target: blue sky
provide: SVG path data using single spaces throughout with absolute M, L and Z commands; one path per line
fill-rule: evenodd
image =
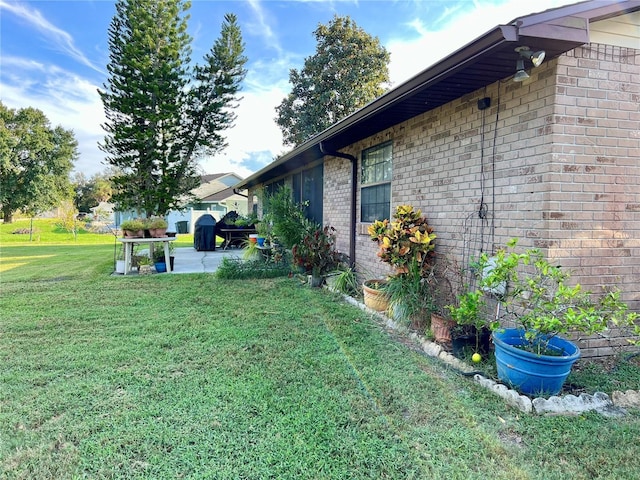
M 398 85 L 498 24 L 504 24 L 520 16 L 575 2 L 571 0 L 307 0 L 292 1 L 257 0 L 193 0 L 188 27 L 193 38 L 193 61 L 200 62 L 218 36 L 224 13 L 236 13 L 246 45 L 248 75 L 243 85 L 242 99 L 235 128 L 225 132 L 230 146 L 216 157 L 200 160 L 203 173 L 235 172 L 244 177 L 258 170 L 286 151 L 274 120 L 276 107 L 290 90 L 288 75 L 291 68 L 301 69 L 305 58 L 314 54 L 316 45 L 313 32 L 319 24 L 327 24 L 334 15 L 348 15 L 369 34 L 377 36 L 391 54 L 390 72 L 393 85 Z M 108 58 L 107 30 L 115 10 L 115 0 L 65 0 L 29 1 L 0 0 L 0 100 L 9 108 L 35 107 L 42 110 L 52 123 L 73 130 L 79 142 L 80 157 L 74 170 L 89 175 L 105 170 L 104 155 L 96 145 L 103 137 L 104 112 L 97 91 L 105 83 Z

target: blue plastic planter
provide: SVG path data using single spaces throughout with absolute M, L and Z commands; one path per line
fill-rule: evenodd
M 571 370 L 572 365 L 580 358 L 580 350 L 573 342 L 557 337 L 550 338 L 549 348 L 559 351 L 559 356 L 538 355 L 516 347 L 526 343 L 523 329 L 501 329 L 493 332 L 498 379 L 524 394 L 547 396 L 558 394 Z
M 165 262 L 159 262 L 155 263 L 155 268 L 157 273 L 164 273 L 167 271 L 166 264 Z

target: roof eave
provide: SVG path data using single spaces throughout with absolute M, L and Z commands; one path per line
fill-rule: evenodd
M 282 166 L 291 160 L 314 147 L 318 148 L 319 144 L 364 119 L 373 115 L 410 94 L 417 88 L 424 85 L 426 81 L 435 81 L 448 70 L 454 68 L 459 69 L 463 68 L 466 62 L 499 43 L 506 41 L 517 41 L 517 30 L 515 26 L 501 25 L 464 46 L 442 60 L 406 81 L 402 84 L 377 98 L 371 102 L 295 148 L 291 151 L 235 185 L 235 189 L 246 189 L 261 183 L 266 174 Z M 270 174 L 268 178 L 274 178 Z

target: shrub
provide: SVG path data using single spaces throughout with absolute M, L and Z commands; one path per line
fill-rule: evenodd
M 264 210 L 266 213 L 263 217 L 262 222 L 271 225 L 271 233 L 285 248 L 290 249 L 295 245 L 301 243 L 305 235 L 320 226 L 306 218 L 304 211 L 304 205 L 294 202 L 290 188 L 285 187 L 281 187 L 271 194 L 266 194 L 263 196 Z
M 288 276 L 291 272 L 290 266 L 287 261 L 275 262 L 269 262 L 258 258 L 246 261 L 236 258 L 225 257 L 215 273 L 216 277 L 222 279 L 276 278 L 277 277 Z
M 329 226 L 322 228 L 318 228 L 310 232 L 305 234 L 301 242 L 293 247 L 292 251 L 294 263 L 315 276 L 322 276 L 337 268 L 341 259 L 340 253 L 336 250 L 335 246 L 336 238 L 334 233 L 336 228 Z
M 435 245 L 434 241 L 436 236 L 433 232 L 433 228 L 429 226 L 426 217 L 422 217 L 422 212 L 409 205 L 399 205 L 393 217 L 394 221 L 390 222 L 388 219 L 376 221 L 367 229 L 371 239 L 379 243 L 379 250 L 378 255 L 382 261 L 401 271 L 406 271 L 411 263 L 415 261 L 420 265 L 425 275 L 430 270 L 431 264 L 430 260 L 433 255 Z

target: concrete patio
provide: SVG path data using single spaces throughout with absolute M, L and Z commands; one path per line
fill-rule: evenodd
M 234 248 L 230 248 L 227 250 L 216 249 L 216 251 L 197 251 L 192 247 L 183 247 L 174 249 L 174 269 L 171 273 L 177 274 L 190 273 L 214 273 L 224 257 L 232 257 L 241 258 L 243 253 L 242 249 Z
M 174 270 L 170 273 L 174 274 L 197 273 L 214 273 L 222 262 L 222 258 L 229 257 L 242 258 L 243 250 L 239 248 L 230 248 L 227 250 L 217 249 L 214 251 L 198 251 L 192 247 L 180 247 L 174 249 L 173 255 L 174 257 Z M 133 268 L 128 275 L 138 275 L 137 268 Z M 121 275 L 123 274 L 114 272 L 113 275 Z

